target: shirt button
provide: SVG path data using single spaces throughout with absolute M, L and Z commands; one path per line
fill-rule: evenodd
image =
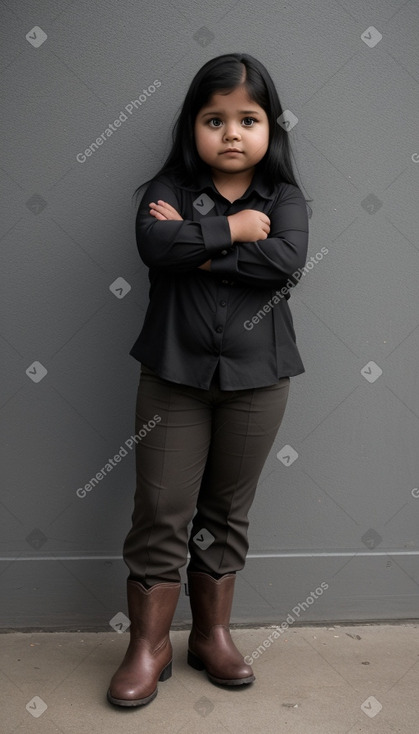
M 220 303 L 221 306 L 226 306 L 226 302 L 227 303 L 225 300 L 221 300 Z
M 222 256 L 223 255 L 227 255 L 228 253 L 228 251 L 224 249 L 224 250 L 221 251 Z
M 223 327 L 220 325 L 221 326 L 217 326 L 216 329 L 217 332 L 220 333 L 223 331 Z

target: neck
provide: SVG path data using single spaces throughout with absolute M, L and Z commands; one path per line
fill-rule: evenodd
M 254 173 L 254 167 L 245 171 L 234 173 L 226 173 L 213 169 L 212 170 L 212 178 L 215 185 L 231 187 L 247 188 L 251 183 Z

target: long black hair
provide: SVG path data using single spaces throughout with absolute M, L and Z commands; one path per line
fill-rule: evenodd
M 213 94 L 223 92 L 227 93 L 243 85 L 251 99 L 264 109 L 269 121 L 269 144 L 267 152 L 257 166 L 267 180 L 273 183 L 286 182 L 299 187 L 294 174 L 291 158 L 291 150 L 288 134 L 277 121 L 283 110 L 275 86 L 269 73 L 263 64 L 249 54 L 241 53 L 232 53 L 219 56 L 206 62 L 193 78 L 172 131 L 172 149 L 159 171 L 150 179 L 141 184 L 135 191 L 133 196 L 137 195 L 143 186 L 163 173 L 172 172 L 178 175 L 182 181 L 191 183 L 198 172 L 209 168 L 198 155 L 194 137 L 194 128 L 195 120 L 201 108 L 207 104 Z

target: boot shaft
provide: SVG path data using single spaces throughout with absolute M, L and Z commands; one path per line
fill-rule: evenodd
M 236 574 L 226 574 L 217 580 L 210 575 L 202 572 L 190 572 L 188 575 L 188 582 L 191 611 L 194 620 L 199 620 L 199 625 L 200 629 L 205 628 L 207 632 L 213 625 L 229 625 L 233 601 Z
M 127 597 L 131 636 L 133 640 L 143 638 L 148 640 L 151 648 L 157 645 L 169 632 L 180 594 L 180 583 L 159 583 L 147 589 L 139 582 L 127 579 Z

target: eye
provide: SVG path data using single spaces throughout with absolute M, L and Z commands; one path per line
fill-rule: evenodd
M 247 127 L 251 127 L 254 125 L 252 124 L 258 121 L 255 118 L 251 117 L 245 117 L 244 119 L 243 117 L 243 122 L 247 123 L 244 125 Z
M 211 124 L 214 123 L 218 123 L 222 124 L 221 120 L 218 118 L 211 118 L 208 122 L 209 126 L 212 127 L 218 128 L 220 126 L 217 124 Z

